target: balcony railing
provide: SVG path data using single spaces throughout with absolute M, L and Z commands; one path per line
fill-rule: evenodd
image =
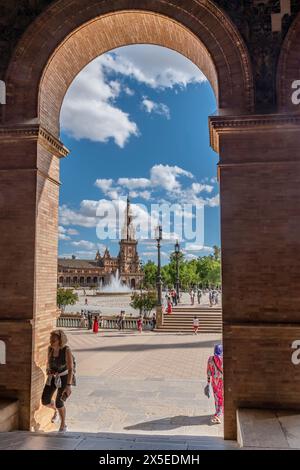
M 61 328 L 83 328 L 87 329 L 88 325 L 87 320 L 79 317 L 74 317 L 62 316 L 57 319 L 56 327 Z M 116 318 L 107 317 L 102 319 L 99 323 L 99 329 L 120 329 Z M 128 330 L 137 330 L 137 320 L 139 319 L 133 318 L 125 319 L 124 328 Z M 144 319 L 143 324 L 143 330 L 150 330 L 154 327 L 151 319 Z

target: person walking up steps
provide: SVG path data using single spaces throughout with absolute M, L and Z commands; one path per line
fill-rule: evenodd
M 71 389 L 72 385 L 75 385 L 75 362 L 71 350 L 67 345 L 67 337 L 62 330 L 55 330 L 50 333 L 50 345 L 48 348 L 47 373 L 47 378 L 42 395 L 42 399 L 41 400 L 43 405 L 54 410 L 55 412 L 51 421 L 55 423 L 59 415 L 61 422 L 59 432 L 67 432 L 66 417 L 66 411 L 65 402 L 72 393 Z M 55 402 L 52 398 L 56 391 L 57 391 Z

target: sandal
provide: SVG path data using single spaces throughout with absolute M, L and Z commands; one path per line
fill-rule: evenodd
M 219 417 L 215 416 L 214 415 L 211 419 L 211 423 L 216 424 L 221 424 L 221 419 Z

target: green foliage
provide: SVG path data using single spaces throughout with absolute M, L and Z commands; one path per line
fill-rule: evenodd
M 70 289 L 58 288 L 57 293 L 57 304 L 59 308 L 63 311 L 64 311 L 66 306 L 69 305 L 74 305 L 78 300 L 78 294 L 74 293 L 73 289 Z
M 145 288 L 153 288 L 156 286 L 157 276 L 157 268 L 156 264 L 152 261 L 149 260 L 143 267 L 144 277 L 143 283 Z
M 131 297 L 131 301 L 130 306 L 140 312 L 140 315 L 149 316 L 154 307 L 157 305 L 157 296 L 155 291 L 154 291 L 148 290 L 150 291 L 144 291 L 140 293 L 136 292 L 133 293 Z
M 180 285 L 182 290 L 187 290 L 194 286 L 199 285 L 203 287 L 208 286 L 216 286 L 221 285 L 221 251 L 219 247 L 213 246 L 214 254 L 207 256 L 197 258 L 190 261 L 184 259 L 184 255 L 180 252 L 179 259 L 179 273 Z M 161 272 L 163 284 L 166 288 L 173 288 L 176 284 L 176 256 L 173 252 L 170 257 L 170 262 L 161 268 Z M 145 277 L 144 282 L 145 287 L 156 289 L 157 275 L 157 265 L 152 261 L 148 261 L 144 268 Z

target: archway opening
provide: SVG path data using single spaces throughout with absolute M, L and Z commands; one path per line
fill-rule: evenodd
M 196 420 L 198 402 L 192 399 L 194 409 L 181 418 L 179 406 L 174 404 L 183 399 L 184 388 L 204 387 L 207 372 L 204 366 L 198 383 L 190 367 L 185 366 L 184 378 L 180 378 L 181 371 L 177 364 L 183 355 L 189 356 L 190 363 L 205 363 L 212 352 L 214 344 L 221 342 L 221 297 L 217 290 L 221 286 L 220 271 L 219 195 L 217 176 L 218 157 L 209 147 L 207 117 L 215 111 L 217 104 L 211 85 L 196 65 L 172 50 L 152 45 L 134 45 L 116 49 L 95 59 L 78 74 L 67 91 L 61 110 L 61 138 L 72 154 L 61 163 L 60 233 L 72 235 L 61 237 L 60 252 L 62 264 L 66 257 L 73 258 L 73 270 L 86 269 L 88 285 L 90 278 L 94 279 L 91 270 L 98 275 L 114 270 L 114 280 L 120 277 L 120 283 L 105 295 L 107 282 L 90 292 L 78 288 L 79 302 L 69 307 L 67 312 L 71 317 L 77 311 L 101 315 L 100 335 L 105 337 L 112 367 L 106 370 L 106 386 L 113 392 L 101 410 L 102 416 L 106 414 L 115 398 L 119 403 L 118 412 L 123 414 L 127 405 L 122 398 L 123 389 L 127 386 L 127 393 L 136 396 L 136 390 L 147 376 L 149 397 L 145 396 L 140 404 L 140 422 L 129 412 L 122 429 L 118 418 L 111 424 L 115 431 L 160 427 L 162 418 L 161 411 L 147 412 L 154 389 L 163 394 L 154 381 L 160 376 L 165 385 L 176 378 L 178 383 L 173 392 L 173 412 L 164 423 L 168 428 L 175 415 L 180 417 L 174 429 L 180 434 L 184 422 L 189 428 L 189 432 L 206 435 L 213 409 L 203 406 L 203 419 Z M 160 203 L 162 199 L 170 212 L 170 227 L 162 210 L 162 253 L 163 303 L 165 327 L 153 332 L 152 317 L 155 308 L 147 312 L 131 306 L 132 295 L 145 296 L 156 291 L 157 271 L 154 278 L 149 275 L 150 269 L 157 270 L 157 248 L 153 232 L 138 231 L 138 225 L 147 219 L 151 224 L 154 217 L 151 207 Z M 167 313 L 167 298 L 176 288 L 176 279 L 174 254 L 177 237 L 179 239 L 182 258 L 179 259 L 179 300 L 173 303 L 174 311 L 172 319 Z M 99 364 L 104 349 L 90 330 L 81 330 L 84 346 L 95 351 L 90 358 L 90 363 Z M 100 219 L 114 206 L 119 206 L 121 213 L 116 225 L 121 228 L 120 239 L 113 233 L 115 219 L 111 216 L 107 221 L 111 235 L 107 237 Z M 115 360 L 123 361 L 127 355 L 126 377 L 118 372 L 117 391 L 113 384 Z M 133 350 L 138 351 L 142 371 L 139 385 L 129 384 L 136 369 Z M 77 420 L 71 411 L 69 417 L 71 429 L 78 431 L 84 423 Z M 144 316 L 144 334 L 138 337 L 137 323 L 141 310 Z M 193 335 L 193 315 L 200 318 L 199 336 Z M 176 225 L 174 207 L 178 212 L 181 206 L 182 212 L 181 226 Z M 80 367 L 82 353 L 76 333 L 77 361 Z M 218 292 L 219 302 L 210 302 L 209 290 Z M 104 431 L 96 419 L 89 430 Z M 219 325 L 215 328 L 206 317 L 208 312 Z M 209 275 L 204 275 L 201 270 L 209 263 L 215 267 L 209 268 Z M 156 371 L 163 362 L 166 375 Z M 118 320 L 118 314 L 125 310 L 125 320 Z M 94 383 L 100 393 L 101 386 L 95 379 Z M 123 347 L 124 337 L 128 338 L 128 345 Z M 188 224 L 189 220 L 194 220 L 194 228 Z M 190 228 L 192 232 L 190 239 L 186 234 Z M 70 345 L 74 339 L 70 331 Z M 91 382 L 90 393 L 95 393 Z M 129 196 L 130 208 L 126 205 Z M 203 240 L 199 238 L 203 230 Z

